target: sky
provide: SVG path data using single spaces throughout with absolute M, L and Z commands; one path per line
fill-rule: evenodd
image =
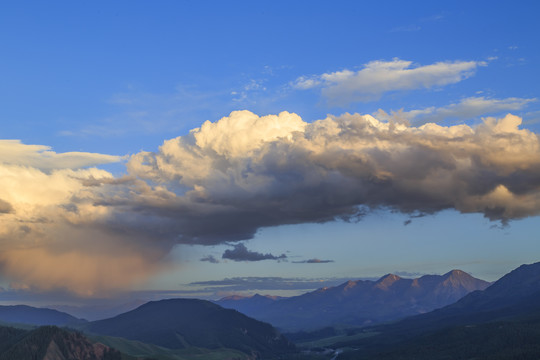
M 232 294 L 276 294 L 288 296 L 351 279 L 376 278 L 389 273 L 412 277 L 460 269 L 492 282 L 519 265 L 540 260 L 538 236 L 540 205 L 540 28 L 537 1 L 434 2 L 430 1 L 227 1 L 20 1 L 0 5 L 0 124 L 0 303 L 79 304 L 124 299 L 187 296 L 215 299 Z

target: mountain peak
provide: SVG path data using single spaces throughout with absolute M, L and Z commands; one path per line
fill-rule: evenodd
M 346 284 L 344 288 L 344 290 L 348 290 L 355 287 L 357 284 L 357 282 L 352 280 L 350 280 L 345 283 Z
M 375 286 L 380 289 L 387 289 L 393 285 L 395 283 L 401 279 L 402 278 L 394 274 L 387 274 L 375 282 Z
M 441 285 L 448 287 L 457 288 L 464 288 L 469 292 L 476 289 L 484 289 L 490 285 L 490 283 L 483 280 L 477 279 L 472 276 L 464 271 L 455 269 L 441 276 L 444 280 Z
M 454 269 L 443 275 L 445 277 L 454 277 L 461 278 L 465 277 L 467 278 L 471 277 L 471 275 L 463 271 L 458 269 Z
M 402 278 L 397 275 L 393 274 L 390 273 L 385 275 L 378 280 L 377 279 L 377 283 L 392 283 Z

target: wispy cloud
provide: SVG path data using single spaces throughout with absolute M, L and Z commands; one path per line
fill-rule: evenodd
M 115 156 L 95 153 L 77 152 L 55 153 L 49 146 L 37 145 L 29 145 L 21 143 L 20 140 L 0 140 L 0 163 L 6 165 L 25 166 L 46 171 L 50 171 L 56 169 L 76 169 L 109 163 L 120 162 L 123 158 L 120 156 Z
M 393 111 L 389 114 L 380 109 L 375 115 L 378 119 L 385 120 L 401 121 L 405 120 L 415 124 L 431 122 L 439 122 L 443 120 L 453 120 L 457 119 L 462 120 L 467 120 L 476 118 L 480 116 L 490 115 L 504 112 L 521 110 L 531 103 L 538 100 L 535 98 L 516 98 L 494 99 L 483 97 L 469 97 L 455 103 L 442 107 L 430 107 L 421 109 L 406 111 L 401 110 L 397 111 Z
M 251 94 L 256 93 L 264 92 L 268 89 L 264 86 L 265 80 L 261 79 L 250 79 L 246 84 L 242 86 L 238 89 L 231 92 L 233 98 L 232 100 L 236 102 L 245 102 Z
M 373 61 L 365 64 L 361 70 L 355 71 L 346 69 L 341 71 L 312 76 L 304 76 L 299 78 L 293 83 L 293 87 L 303 90 L 315 88 L 321 88 L 322 95 L 332 104 L 341 106 L 353 102 L 363 102 L 377 100 L 386 92 L 420 89 L 426 89 L 443 86 L 459 82 L 473 75 L 479 66 L 486 66 L 487 62 L 479 61 L 466 61 L 440 62 L 429 65 L 419 66 L 413 66 L 413 61 L 395 59 L 391 61 Z
M 301 278 L 264 277 L 236 277 L 232 278 L 226 278 L 222 280 L 204 281 L 190 283 L 189 286 L 196 287 L 202 287 L 206 291 L 218 292 L 219 291 L 224 292 L 256 290 L 311 290 L 327 286 L 335 286 L 347 281 L 350 278 L 321 278 L 317 279 Z
M 393 274 L 403 277 L 412 278 L 417 278 L 427 274 L 423 273 L 417 272 L 401 271 L 394 271 Z
M 286 260 L 287 256 L 284 254 L 277 256 L 267 253 L 265 254 L 248 250 L 244 244 L 236 244 L 233 249 L 229 249 L 225 250 L 222 256 L 223 259 L 227 259 L 235 261 L 251 261 L 274 260 Z
M 329 263 L 334 262 L 334 260 L 322 260 L 320 259 L 315 258 L 306 260 L 298 261 L 293 261 L 293 263 L 305 263 L 312 264 Z

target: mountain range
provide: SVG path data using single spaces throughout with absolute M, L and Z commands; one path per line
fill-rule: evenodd
M 388 274 L 375 281 L 365 280 L 349 281 L 335 287 L 323 288 L 298 296 L 287 298 L 266 297 L 259 295 L 247 298 L 235 297 L 223 298 L 215 303 L 227 308 L 233 308 L 251 317 L 267 322 L 285 331 L 312 330 L 329 326 L 364 326 L 399 319 L 404 317 L 428 312 L 455 302 L 472 291 L 486 289 L 491 283 L 475 278 L 460 270 L 453 270 L 443 275 L 427 275 L 414 279 L 406 279 L 393 274 Z
M 429 313 L 413 316 L 394 323 L 363 329 L 366 334 L 377 334 L 357 340 L 333 344 L 336 347 L 353 347 L 358 350 L 340 355 L 339 359 L 440 359 L 446 358 L 459 359 L 540 359 L 540 301 L 540 262 L 529 265 L 523 265 L 504 276 L 485 290 L 472 292 L 455 303 Z
M 520 266 L 491 285 L 458 270 L 439 276 L 431 275 L 413 279 L 405 279 L 389 274 L 376 281 L 350 281 L 335 287 L 322 289 L 293 298 L 274 298 L 259 296 L 248 298 L 230 298 L 221 300 L 256 310 L 295 300 L 302 317 L 314 310 L 318 301 L 321 314 L 335 314 L 339 305 L 346 311 L 351 311 L 353 301 L 363 301 L 368 307 L 380 300 L 379 309 L 372 308 L 376 319 L 402 315 L 408 311 L 427 312 L 387 322 L 348 328 L 340 335 L 326 329 L 316 332 L 321 339 L 297 345 L 314 351 L 301 353 L 271 325 L 248 317 L 232 309 L 226 309 L 208 301 L 192 299 L 173 299 L 149 302 L 133 310 L 109 319 L 91 322 L 74 321 L 80 331 L 70 331 L 53 326 L 44 326 L 31 330 L 0 326 L 0 360 L 41 360 L 66 359 L 120 360 L 148 358 L 173 360 L 186 359 L 308 359 L 312 358 L 345 360 L 352 359 L 414 360 L 461 359 L 540 359 L 540 263 Z M 68 314 L 15 306 L 3 308 L 4 322 L 8 313 L 17 323 L 74 322 Z M 431 311 L 426 310 L 433 304 L 445 302 L 459 296 L 460 292 L 467 294 L 455 302 Z M 384 311 L 384 307 L 402 307 L 398 309 Z M 324 352 L 316 353 L 318 347 L 325 347 Z M 469 291 L 477 286 L 485 289 Z M 45 320 L 45 314 L 53 317 Z

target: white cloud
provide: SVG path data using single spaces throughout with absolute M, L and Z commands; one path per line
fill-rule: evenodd
M 74 169 L 121 161 L 123 157 L 95 153 L 79 152 L 55 153 L 50 147 L 41 145 L 27 145 L 22 143 L 18 140 L 0 140 L 0 163 L 5 164 L 11 164 L 31 167 L 43 170 L 47 170 L 67 168 Z
M 396 120 L 400 121 L 404 120 L 415 123 L 439 122 L 446 119 L 472 119 L 481 116 L 505 112 L 521 110 L 530 103 L 538 100 L 534 98 L 527 99 L 521 98 L 489 99 L 485 97 L 471 97 L 460 100 L 460 102 L 451 104 L 444 107 L 430 107 L 422 109 L 406 111 L 401 110 L 397 111 L 392 111 L 390 115 L 380 109 L 376 114 L 379 119 L 386 120 Z
M 358 214 L 358 206 L 373 207 L 389 207 L 407 213 L 432 213 L 444 209 L 455 209 L 462 212 L 479 212 L 492 219 L 504 220 L 535 215 L 540 211 L 539 195 L 540 157 L 538 136 L 530 131 L 519 129 L 521 119 L 511 114 L 501 119 L 488 118 L 478 128 L 464 125 L 444 127 L 432 123 L 417 127 L 380 121 L 369 115 L 348 115 L 333 117 L 307 124 L 294 114 L 283 113 L 278 116 L 259 117 L 247 111 L 233 113 L 215 123 L 206 123 L 186 136 L 166 141 L 157 153 L 137 153 L 129 163 L 130 173 L 160 184 L 181 198 L 171 198 L 170 206 L 178 205 L 176 224 L 183 220 L 185 201 L 191 204 L 189 218 L 181 227 L 183 234 L 202 243 L 218 243 L 224 241 L 250 238 L 259 227 L 304 222 L 320 222 Z
M 104 196 L 111 195 L 95 184 L 100 183 L 125 183 L 108 172 L 89 166 L 119 161 L 121 157 L 91 153 L 55 153 L 48 146 L 26 145 L 14 140 L 2 140 L 0 144 L 0 235 L 0 275 L 9 280 L 13 288 L 40 291 L 63 289 L 85 296 L 101 292 L 116 291 L 147 275 L 156 264 L 148 261 L 157 252 L 151 249 L 149 257 L 137 246 L 137 242 L 106 230 L 103 224 L 110 220 L 111 210 L 96 203 Z M 85 183 L 95 185 L 89 187 Z
M 115 179 L 111 173 L 95 168 L 67 168 L 62 153 L 50 157 L 46 147 L 25 148 L 20 156 L 0 165 L 0 274 L 16 287 L 45 291 L 66 289 L 80 295 L 103 294 L 129 286 L 160 270 L 170 249 L 178 243 L 211 245 L 249 239 L 262 227 L 356 218 L 373 209 L 384 208 L 415 215 L 451 209 L 464 213 L 480 213 L 492 220 L 506 221 L 540 214 L 540 142 L 537 134 L 520 128 L 521 118 L 510 114 L 500 119 L 488 118 L 478 126 L 440 126 L 433 123 L 417 126 L 381 121 L 369 115 L 349 114 L 306 123 L 297 115 L 286 112 L 260 117 L 248 111 L 237 111 L 215 122 L 207 122 L 183 136 L 168 140 L 155 152 L 143 152 L 133 155 L 128 163 L 129 176 Z M 46 169 L 38 169 L 36 159 L 49 157 Z M 21 143 L 8 141 L 3 146 L 21 150 Z M 94 154 L 87 159 L 111 159 Z M 89 162 L 81 160 L 76 162 L 77 167 Z
M 308 77 L 300 77 L 293 83 L 293 87 L 300 89 L 307 89 L 321 87 L 322 95 L 326 97 L 330 103 L 338 105 L 345 105 L 352 102 L 376 100 L 386 92 L 420 89 L 424 89 L 443 86 L 459 82 L 473 75 L 478 66 L 486 66 L 487 62 L 469 61 L 440 62 L 429 65 L 412 67 L 413 62 L 397 59 L 390 61 L 372 61 L 364 65 L 363 69 L 357 71 L 345 70 Z

